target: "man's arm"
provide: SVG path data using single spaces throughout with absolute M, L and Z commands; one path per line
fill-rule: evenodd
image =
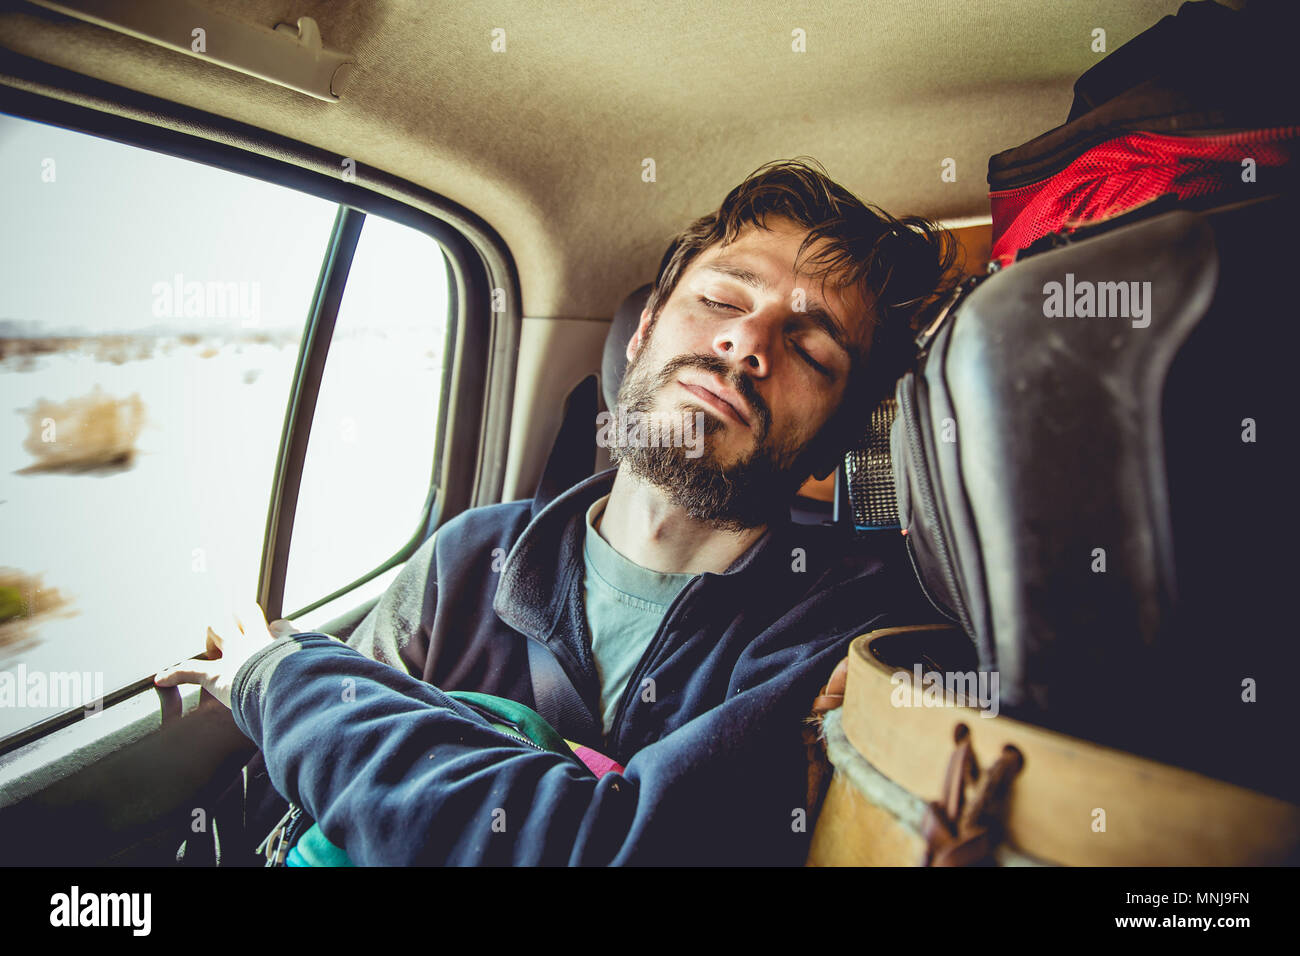
M 237 724 L 264 752 L 276 789 L 302 805 L 327 835 L 359 864 L 407 864 L 802 863 L 808 844 L 804 798 L 807 775 L 799 721 L 817 689 L 843 653 L 847 640 L 821 642 L 819 652 L 790 648 L 790 661 L 773 661 L 763 682 L 736 691 L 723 703 L 635 754 L 624 772 L 595 779 L 566 757 L 534 749 L 494 730 L 481 717 L 437 689 L 321 635 L 301 634 L 262 648 L 240 668 L 233 682 L 232 708 Z

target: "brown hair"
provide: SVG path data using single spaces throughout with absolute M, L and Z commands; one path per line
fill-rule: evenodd
M 855 355 L 849 386 L 836 418 L 824 430 L 837 446 L 855 440 L 854 426 L 861 428 L 880 399 L 892 393 L 894 383 L 912 360 L 914 335 L 920 324 L 955 285 L 954 265 L 960 250 L 954 235 L 931 220 L 913 216 L 896 219 L 879 208 L 862 201 L 834 182 L 816 160 L 804 157 L 760 166 L 728 194 L 717 211 L 696 220 L 675 238 L 665 254 L 647 304 L 653 323 L 690 263 L 707 247 L 733 242 L 746 224 L 764 228 L 767 216 L 782 216 L 810 229 L 796 256 L 796 268 L 809 266 L 813 278 L 843 286 L 859 284 L 877 308 L 868 355 Z M 809 248 L 823 239 L 827 244 L 814 256 L 808 257 Z

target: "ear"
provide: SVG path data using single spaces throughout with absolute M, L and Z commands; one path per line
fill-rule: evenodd
M 640 348 L 644 332 L 648 326 L 650 318 L 649 308 L 647 307 L 642 311 L 637 328 L 629 341 L 626 351 L 626 358 L 630 362 Z

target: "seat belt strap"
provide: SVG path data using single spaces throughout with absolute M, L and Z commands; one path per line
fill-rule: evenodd
M 603 735 L 600 728 L 595 725 L 590 712 L 554 653 L 540 640 L 527 636 L 528 661 L 536 711 L 563 736 L 578 743 L 598 746 L 603 745 Z

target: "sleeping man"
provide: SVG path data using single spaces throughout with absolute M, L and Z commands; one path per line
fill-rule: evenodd
M 914 326 L 949 284 L 956 247 L 948 233 L 919 218 L 896 219 L 852 196 L 815 166 L 795 160 L 764 165 L 675 238 L 630 341 L 615 414 L 658 422 L 660 436 L 703 425 L 703 444 L 636 440 L 646 429 L 624 429 L 610 450 L 615 466 L 545 500 L 504 503 L 463 511 L 423 544 L 345 644 L 321 632 L 272 634 L 255 603 L 208 635 L 215 660 L 190 660 L 157 675 L 159 686 L 198 682 L 232 708 L 237 725 L 262 751 L 274 788 L 314 821 L 319 843 L 356 864 L 802 864 L 808 850 L 807 766 L 801 731 L 811 702 L 855 636 L 918 610 L 910 569 L 837 527 L 792 523 L 791 500 L 809 475 L 829 475 L 909 361 Z M 469 691 L 538 710 L 579 755 L 539 744 L 522 707 L 508 721 Z

